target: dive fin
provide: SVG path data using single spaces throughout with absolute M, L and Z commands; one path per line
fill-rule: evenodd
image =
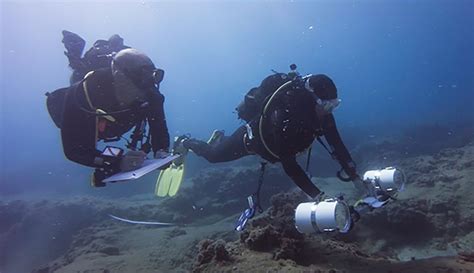
M 157 180 L 155 190 L 155 194 L 160 197 L 164 197 L 168 195 L 168 193 L 173 176 L 172 171 L 173 171 L 171 166 L 166 169 L 162 170 L 159 175 Z
M 173 154 L 179 155 L 168 168 L 161 171 L 156 183 L 155 194 L 160 197 L 170 196 L 174 196 L 178 191 L 181 185 L 181 183 L 184 177 L 184 166 L 185 160 L 188 150 L 184 147 L 183 142 L 190 137 L 183 135 L 182 136 L 176 137 L 173 146 Z
M 155 190 L 155 194 L 160 197 L 171 196 L 175 196 L 179 189 L 182 181 L 184 177 L 184 160 L 181 164 L 177 165 L 173 163 L 171 166 L 166 169 L 161 171 L 156 184 Z
M 183 164 L 176 166 L 173 169 L 173 177 L 168 193 L 169 196 L 175 196 L 179 189 L 181 185 L 181 183 L 184 177 L 184 170 L 185 165 L 183 161 Z

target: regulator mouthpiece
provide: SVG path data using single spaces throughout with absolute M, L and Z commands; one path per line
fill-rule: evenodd
M 364 174 L 363 179 L 370 185 L 371 185 L 375 193 L 382 191 L 382 193 L 392 195 L 404 190 L 405 185 L 406 181 L 406 177 L 402 171 L 397 169 L 393 167 L 388 167 L 381 170 L 376 170 L 368 171 Z
M 352 222 L 348 205 L 341 200 L 332 198 L 319 202 L 308 202 L 299 204 L 295 212 L 295 225 L 297 230 L 301 233 L 313 233 L 334 232 L 347 233 L 350 229 Z

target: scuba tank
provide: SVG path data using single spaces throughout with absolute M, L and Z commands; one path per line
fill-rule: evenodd
M 301 75 L 296 71 L 297 66 L 294 64 L 290 64 L 290 71 L 288 74 L 284 73 L 280 73 L 273 70 L 274 74 L 266 77 L 261 83 L 259 87 L 254 87 L 249 90 L 245 96 L 243 101 L 235 108 L 239 118 L 247 122 L 247 123 L 254 119 L 259 117 L 266 102 L 282 85 L 291 80 L 294 80 Z

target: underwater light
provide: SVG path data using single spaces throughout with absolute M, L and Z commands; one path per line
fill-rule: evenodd
M 406 179 L 406 177 L 402 171 L 397 169 L 393 167 L 388 167 L 381 170 L 373 170 L 365 172 L 363 179 L 367 184 L 372 193 L 371 195 L 375 197 L 386 194 L 391 195 L 395 194 L 400 191 L 404 190 Z
M 308 202 L 299 204 L 295 212 L 295 225 L 297 230 L 301 233 L 311 233 L 334 232 L 332 231 L 343 233 L 348 232 L 351 226 L 351 218 L 349 208 L 347 204 L 341 200 L 334 198 L 330 198 L 318 203 L 316 202 Z
M 315 233 L 332 232 L 347 233 L 351 228 L 353 222 L 351 211 L 357 215 L 353 221 L 357 221 L 362 213 L 384 206 L 389 200 L 394 199 L 397 193 L 404 190 L 406 180 L 406 176 L 402 171 L 392 167 L 388 167 L 383 169 L 367 171 L 363 177 L 363 183 L 367 191 L 366 196 L 355 203 L 351 208 L 344 202 L 342 198 L 329 198 L 319 202 L 308 202 L 299 204 L 295 212 L 295 227 L 301 233 Z

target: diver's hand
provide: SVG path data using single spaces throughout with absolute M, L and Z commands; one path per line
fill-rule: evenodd
M 187 154 L 188 150 L 192 148 L 188 145 L 193 142 L 189 135 L 180 135 L 182 136 L 175 137 L 173 147 L 173 154 L 179 154 L 183 155 Z
M 154 158 L 157 159 L 162 159 L 167 157 L 170 156 L 170 153 L 164 150 L 159 150 L 155 153 Z
M 146 154 L 142 151 L 128 151 L 122 158 L 120 162 L 120 170 L 123 171 L 131 171 L 140 168 L 143 164 L 146 157 Z

